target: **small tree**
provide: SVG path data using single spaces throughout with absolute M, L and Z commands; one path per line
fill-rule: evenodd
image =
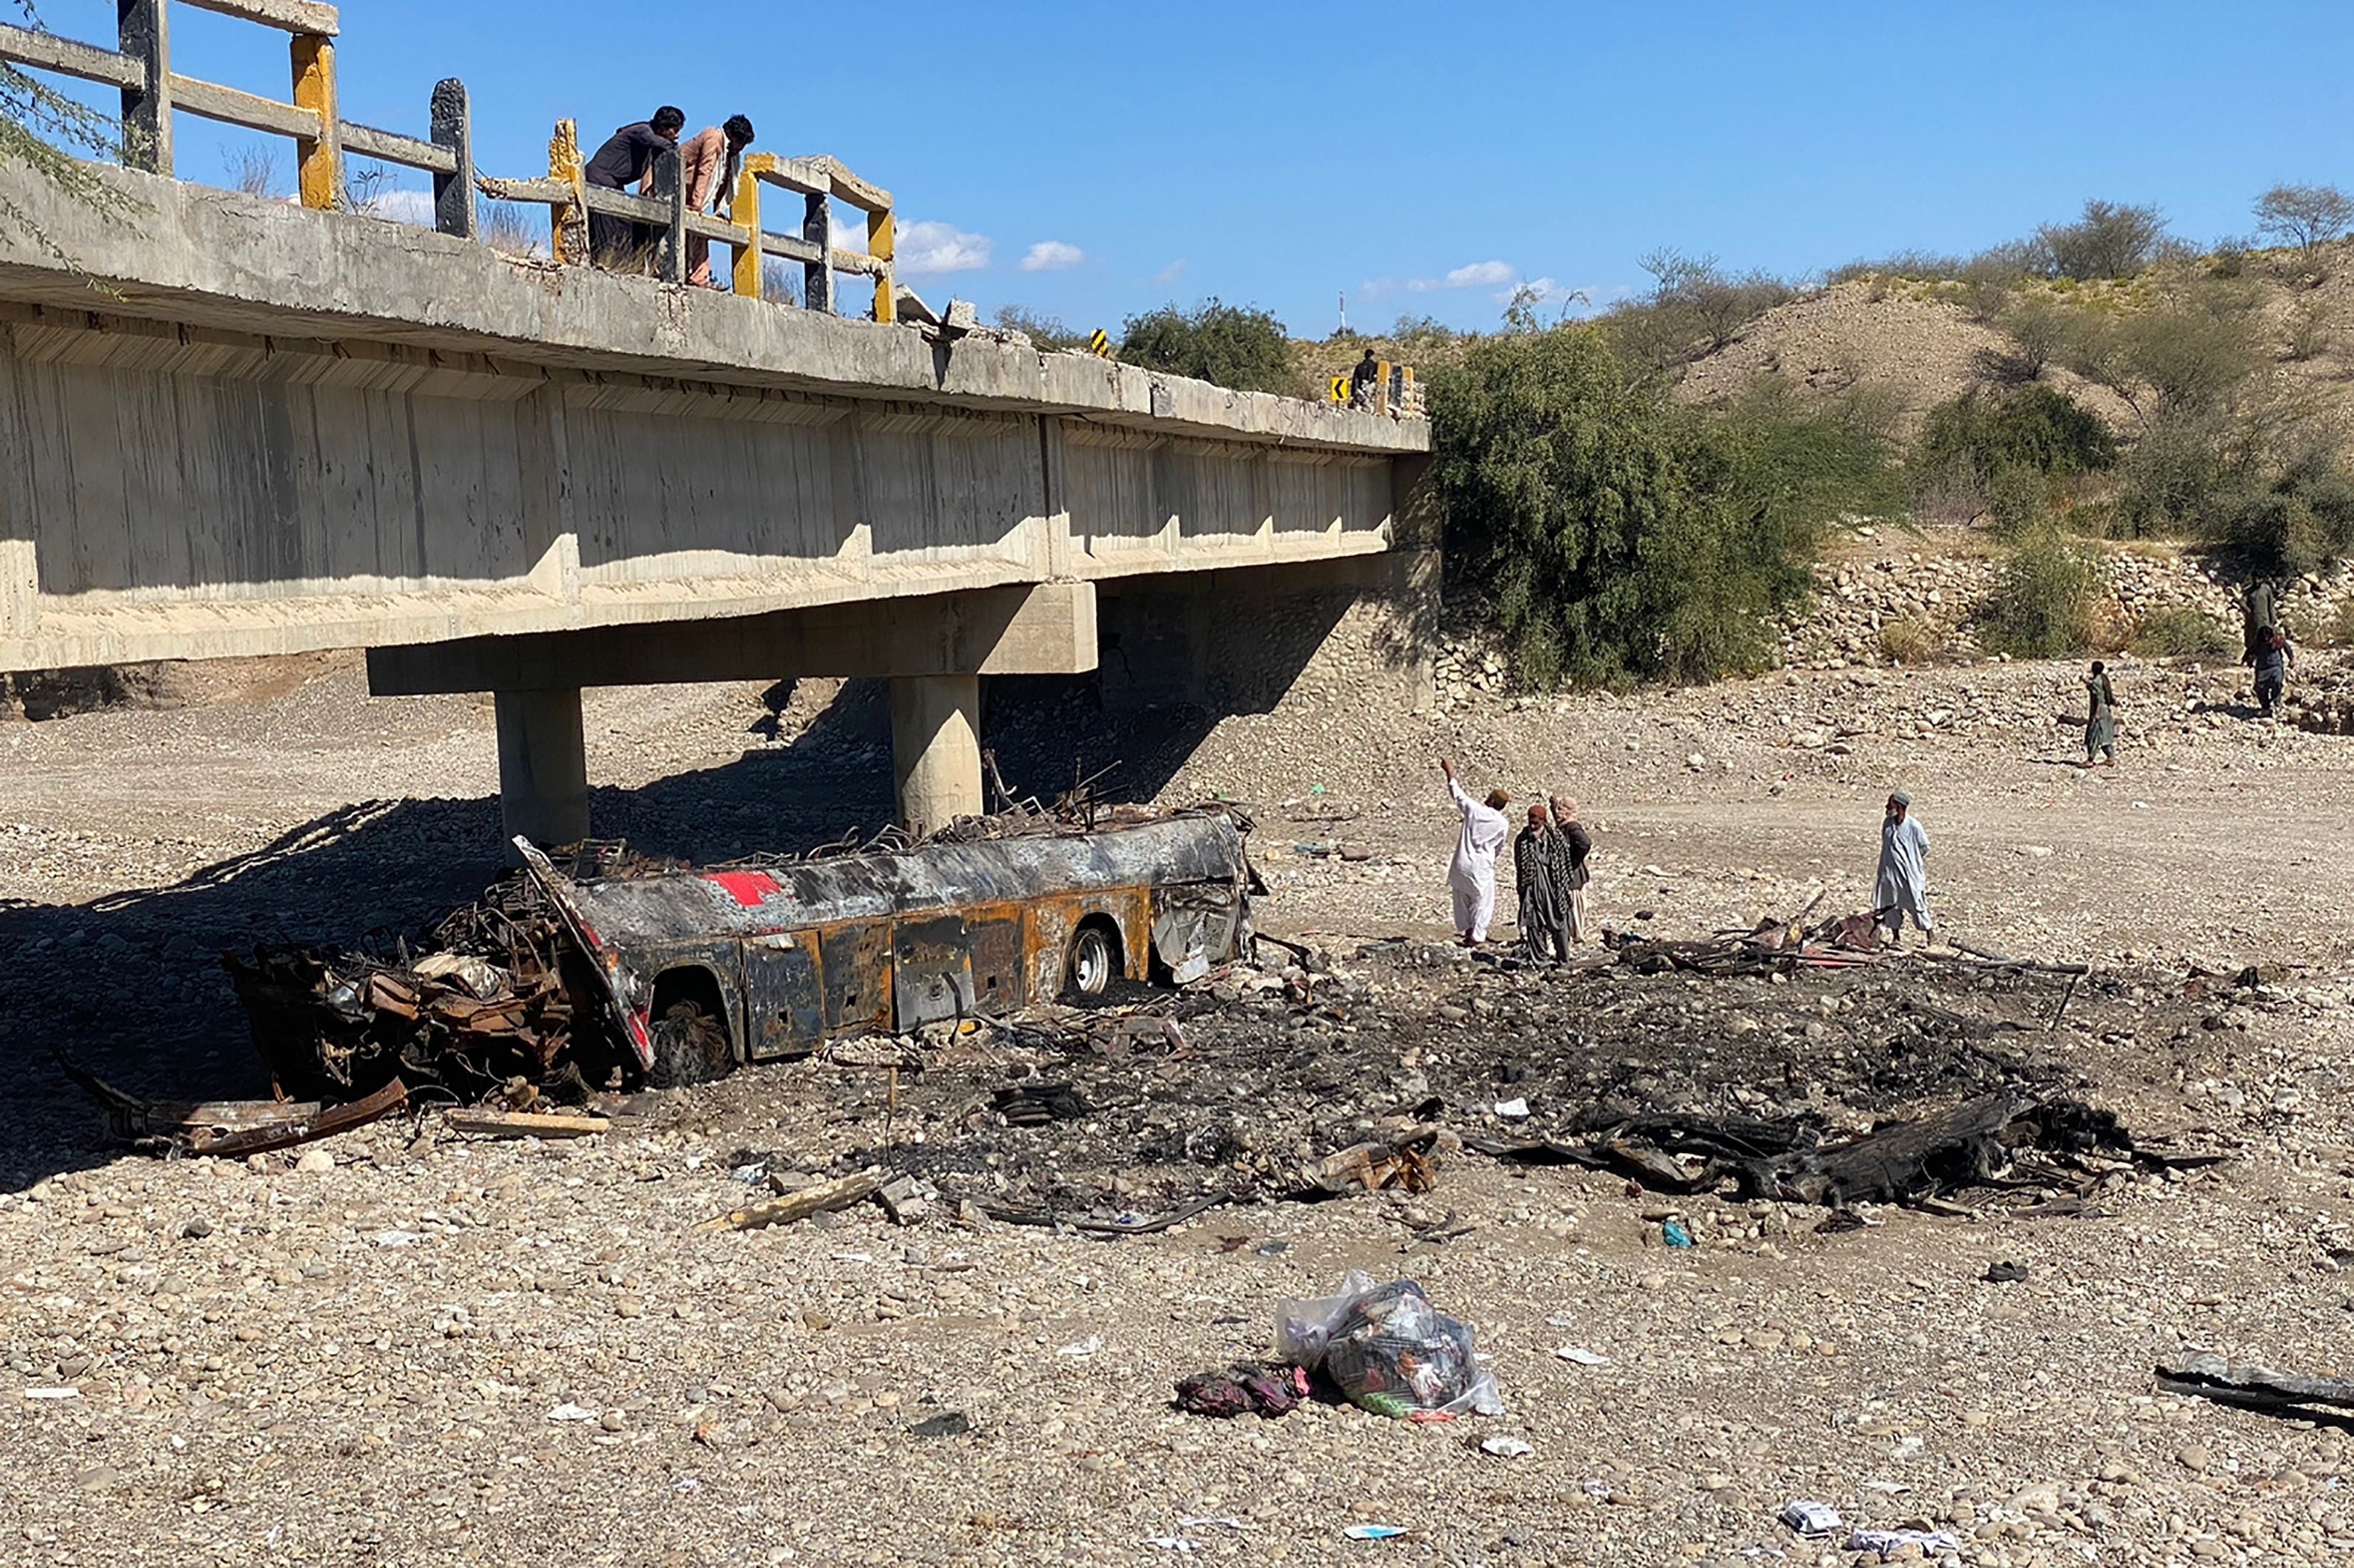
M 78 148 L 101 158 L 120 157 L 122 143 L 119 123 L 5 62 L 0 62 L 0 164 L 24 167 L 72 199 L 94 209 L 121 214 L 134 204 L 80 164 L 64 148 Z M 4 192 L 0 192 L 0 225 L 18 228 L 53 254 L 62 255 L 37 225 Z M 32 0 L 13 0 L 13 7 L 30 28 L 43 30 Z M 9 0 L 0 0 L 0 8 L 8 7 Z
M 2157 207 L 2087 200 L 2079 219 L 2072 224 L 2041 226 L 2037 234 L 2050 273 L 2079 281 L 2126 279 L 2137 275 L 2159 258 L 2166 238 L 2164 219 Z
M 2295 246 L 2308 257 L 2322 245 L 2341 238 L 2354 226 L 2354 200 L 2332 185 L 2274 185 L 2259 197 L 2254 207 L 2257 232 Z
M 1292 366 L 1288 336 L 1283 323 L 1265 310 L 1229 306 L 1214 298 L 1189 313 L 1172 304 L 1126 321 L 1119 356 L 1127 364 L 1204 380 L 1233 389 L 1299 395 L 1300 378 Z

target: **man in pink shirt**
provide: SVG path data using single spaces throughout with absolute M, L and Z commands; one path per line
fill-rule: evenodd
M 754 140 L 754 128 L 748 117 L 737 113 L 719 126 L 710 127 L 678 143 L 685 202 L 689 210 L 700 213 L 712 211 L 715 197 L 724 203 L 731 201 L 742 152 Z M 698 286 L 714 287 L 709 238 L 690 235 L 687 239 L 688 282 Z

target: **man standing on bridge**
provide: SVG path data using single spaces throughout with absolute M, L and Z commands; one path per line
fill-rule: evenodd
M 1448 870 L 1455 923 L 1462 945 L 1473 948 L 1486 941 L 1496 901 L 1496 863 L 1511 832 L 1502 810 L 1510 804 L 1510 796 L 1500 789 L 1491 791 L 1484 804 L 1469 794 L 1460 784 L 1452 758 L 1441 758 L 1441 767 L 1462 820 L 1458 849 Z
M 585 167 L 586 184 L 606 189 L 624 192 L 644 180 L 657 157 L 677 147 L 676 138 L 686 119 L 682 110 L 667 105 L 658 108 L 650 121 L 620 126 L 599 148 Z M 650 226 L 592 211 L 588 216 L 591 253 L 597 266 L 618 271 L 645 271 L 653 239 Z

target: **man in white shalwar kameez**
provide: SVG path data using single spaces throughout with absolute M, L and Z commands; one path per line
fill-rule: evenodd
M 1484 803 L 1471 797 L 1461 786 L 1452 758 L 1440 759 L 1452 798 L 1461 814 L 1461 831 L 1448 876 L 1456 927 L 1465 946 L 1476 946 L 1487 940 L 1496 900 L 1496 863 L 1510 836 L 1510 825 L 1503 810 L 1510 804 L 1510 796 L 1501 789 L 1491 791 Z
M 1925 937 L 1934 930 L 1927 900 L 1925 862 L 1929 837 L 1919 822 L 1910 817 L 1911 796 L 1902 790 L 1893 793 L 1887 801 L 1874 896 L 1874 906 L 1880 925 L 1886 930 L 1889 946 L 1896 946 L 1907 913 Z

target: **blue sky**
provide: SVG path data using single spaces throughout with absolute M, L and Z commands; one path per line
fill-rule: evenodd
M 1844 2 L 1635 5 L 1382 4 L 900 4 L 852 16 L 779 5 L 355 0 L 342 6 L 341 87 L 347 117 L 421 135 L 431 83 L 459 75 L 473 96 L 478 161 L 487 173 L 542 173 L 550 123 L 577 116 L 586 143 L 673 101 L 697 127 L 742 111 L 773 151 L 831 154 L 896 194 L 907 280 L 936 303 L 950 294 L 1056 313 L 1082 331 L 1167 302 L 1214 296 L 1271 309 L 1305 336 L 1331 332 L 1341 291 L 1355 325 L 1384 325 L 1407 311 L 1463 327 L 1492 325 L 1515 281 L 1607 299 L 1644 282 L 1638 259 L 1662 245 L 1792 274 L 1899 249 L 1972 250 L 2072 213 L 2089 196 L 2158 204 L 2188 238 L 2246 232 L 2253 196 L 2276 180 L 2354 184 L 2346 126 L 2354 121 L 2354 5 Z M 173 20 L 178 69 L 282 98 L 286 54 L 280 36 L 178 5 Z M 182 115 L 179 160 L 184 177 L 219 180 L 236 132 Z M 98 42 L 113 27 L 109 0 L 39 0 L 52 30 Z

